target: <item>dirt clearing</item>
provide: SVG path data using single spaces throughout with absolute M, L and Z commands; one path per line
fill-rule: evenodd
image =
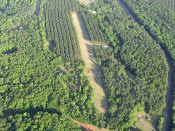
M 79 125 L 84 129 L 87 131 L 108 131 L 108 130 L 103 128 L 99 128 L 95 126 L 83 123 L 80 122 L 72 119 L 73 118 L 67 118 L 70 120 Z
M 107 99 L 105 95 L 104 90 L 102 86 L 101 75 L 101 69 L 98 65 L 93 54 L 92 48 L 90 47 L 94 44 L 93 43 L 85 39 L 89 38 L 88 37 L 85 25 L 84 24 L 83 19 L 80 13 L 76 12 L 74 12 L 72 13 L 73 23 L 74 25 L 76 30 L 78 39 L 80 46 L 81 54 L 82 58 L 84 61 L 86 65 L 86 73 L 92 86 L 94 90 L 95 98 L 95 106 L 99 112 L 100 113 L 105 113 L 107 108 Z
M 86 5 L 91 4 L 95 2 L 95 0 L 79 0 L 80 2 L 81 3 L 82 3 Z

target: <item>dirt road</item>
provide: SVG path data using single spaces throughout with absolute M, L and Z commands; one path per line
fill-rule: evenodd
M 107 99 L 105 95 L 104 90 L 102 86 L 101 75 L 101 69 L 98 65 L 93 54 L 91 46 L 92 46 L 92 42 L 85 40 L 89 38 L 87 33 L 86 28 L 84 24 L 84 22 L 80 13 L 76 12 L 73 12 L 72 15 L 74 25 L 77 33 L 78 39 L 80 46 L 81 52 L 81 56 L 84 61 L 86 65 L 86 71 L 87 77 L 88 77 L 91 84 L 94 90 L 95 98 L 95 106 L 99 112 L 100 113 L 105 113 L 107 108 Z
M 108 130 L 103 128 L 99 128 L 95 126 L 83 123 L 82 123 L 71 118 L 67 118 L 70 120 L 79 125 L 87 131 L 108 131 Z

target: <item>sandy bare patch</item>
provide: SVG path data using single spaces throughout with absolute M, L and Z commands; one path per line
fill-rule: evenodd
M 87 5 L 95 2 L 95 0 L 79 0 L 80 3 Z
M 50 44 L 47 40 L 46 42 L 46 46 L 49 47 Z
M 80 46 L 82 59 L 83 59 L 86 65 L 86 73 L 92 86 L 94 90 L 95 96 L 95 106 L 100 113 L 105 113 L 107 108 L 107 99 L 105 95 L 104 90 L 102 86 L 101 75 L 101 69 L 98 65 L 93 54 L 93 52 L 91 46 L 93 43 L 85 39 L 86 38 L 88 38 L 87 31 L 86 33 L 86 28 L 83 21 L 80 13 L 74 12 L 72 14 L 73 21 L 77 34 Z

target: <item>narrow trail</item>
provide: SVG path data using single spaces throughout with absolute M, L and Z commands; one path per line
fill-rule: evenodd
M 87 75 L 92 86 L 94 90 L 95 98 L 95 106 L 99 112 L 100 113 L 105 113 L 107 109 L 107 99 L 105 95 L 104 90 L 102 86 L 102 81 L 100 75 L 101 77 L 101 69 L 98 65 L 93 54 L 93 51 L 91 47 L 93 43 L 87 40 L 85 40 L 89 38 L 86 31 L 86 27 L 85 26 L 80 12 L 74 12 L 72 13 L 73 23 L 77 33 L 78 39 L 80 46 L 82 59 L 83 59 L 86 65 L 86 74 L 90 74 L 92 75 Z
M 161 48 L 164 52 L 166 57 L 169 69 L 168 78 L 168 84 L 166 96 L 166 107 L 164 111 L 164 116 L 163 131 L 169 131 L 171 127 L 172 108 L 173 96 L 174 81 L 175 71 L 174 65 L 172 61 L 171 55 L 168 52 L 163 44 L 158 42 L 157 41 L 154 36 L 149 30 L 145 28 L 145 30 L 150 36 L 151 37 L 158 43 L 159 43 L 159 44 Z M 133 20 L 141 26 L 142 24 L 144 27 L 143 23 L 142 23 L 136 18 L 134 14 L 127 6 L 122 0 L 118 0 L 118 2 L 125 11 L 130 15 Z

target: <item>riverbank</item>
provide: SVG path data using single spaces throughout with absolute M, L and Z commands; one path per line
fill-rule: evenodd
M 158 42 L 156 38 L 149 30 L 149 29 L 145 27 L 143 23 L 138 19 L 134 13 L 129 7 L 126 3 L 121 0 L 118 0 L 118 2 L 125 11 L 130 15 L 133 20 L 141 26 L 144 26 L 145 31 L 158 43 L 159 43 L 159 44 L 161 48 L 164 52 L 166 57 L 169 69 L 168 80 L 168 84 L 166 96 L 166 107 L 164 111 L 164 118 L 163 131 L 169 131 L 170 129 L 172 110 L 173 93 L 174 81 L 175 72 L 173 62 L 172 64 L 172 59 L 170 55 L 163 44 Z

